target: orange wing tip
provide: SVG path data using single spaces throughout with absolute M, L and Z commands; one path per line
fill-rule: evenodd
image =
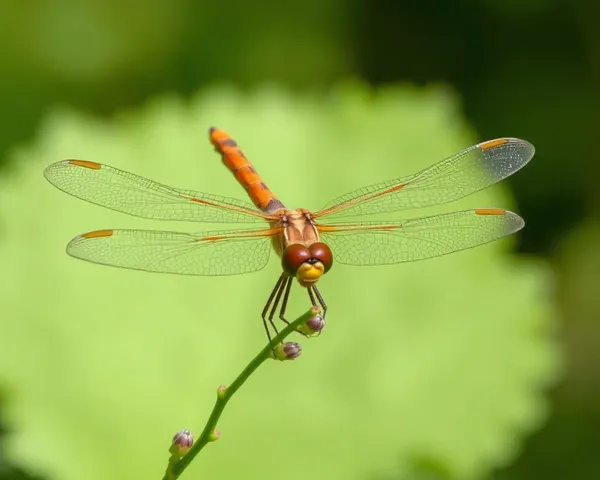
M 474 210 L 477 215 L 505 215 L 508 213 L 507 210 L 499 208 L 479 208 L 481 209 L 476 209 Z
M 77 166 L 90 169 L 97 170 L 101 169 L 102 165 L 98 163 L 90 161 L 73 159 L 72 159 L 64 161 L 69 164 Z
M 490 150 L 498 146 L 503 145 L 509 142 L 511 140 L 508 138 L 499 138 L 501 139 L 497 139 L 484 142 L 480 143 L 479 146 L 481 149 L 485 151 Z
M 114 230 L 97 230 L 99 231 L 94 231 L 82 234 L 77 238 L 84 239 L 88 239 L 106 237 L 112 236 L 114 232 Z

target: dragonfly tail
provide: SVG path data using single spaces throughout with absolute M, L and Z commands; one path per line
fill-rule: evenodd
M 236 141 L 232 138 L 225 131 L 212 127 L 209 131 L 210 141 L 214 146 L 216 151 L 221 155 L 223 163 L 234 175 L 238 182 L 247 192 L 254 205 L 265 213 L 271 214 L 282 208 L 285 208 L 281 202 L 266 185 L 256 170 L 239 147 Z

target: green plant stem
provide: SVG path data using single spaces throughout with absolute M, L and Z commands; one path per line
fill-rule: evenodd
M 200 436 L 186 455 L 179 459 L 173 455 L 169 460 L 169 465 L 165 474 L 162 480 L 174 480 L 178 478 L 201 450 L 210 442 L 215 440 L 214 434 L 217 423 L 225 407 L 230 399 L 252 374 L 264 361 L 272 356 L 272 345 L 277 345 L 283 341 L 286 337 L 296 330 L 298 326 L 306 322 L 311 318 L 319 314 L 321 310 L 317 307 L 313 307 L 288 325 L 268 344 L 257 354 L 237 377 L 224 391 L 218 393 L 216 402 L 205 426 Z

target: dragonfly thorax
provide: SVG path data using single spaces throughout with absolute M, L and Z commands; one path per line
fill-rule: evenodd
M 281 234 L 274 238 L 273 246 L 280 258 L 285 249 L 290 245 L 295 244 L 300 244 L 308 248 L 313 243 L 320 241 L 319 233 L 309 212 L 303 209 L 289 210 L 282 209 L 277 212 L 278 220 L 272 224 L 272 227 L 282 227 Z
M 333 257 L 329 247 L 320 241 L 319 234 L 309 211 L 302 209 L 287 210 L 282 208 L 278 213 L 279 217 L 278 226 L 283 227 L 281 235 L 275 238 L 273 245 L 276 251 L 281 258 L 283 270 L 289 275 L 295 277 L 302 286 L 306 287 L 316 283 L 321 276 L 328 271 L 333 262 Z

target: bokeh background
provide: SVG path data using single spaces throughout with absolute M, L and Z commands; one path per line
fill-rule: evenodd
M 243 198 L 243 194 L 209 147 L 205 129 L 214 124 L 232 132 L 274 191 L 290 204 L 318 208 L 329 199 L 362 185 L 409 174 L 476 142 L 503 136 L 524 137 L 537 147 L 533 162 L 501 186 L 459 203 L 463 206 L 507 206 L 527 219 L 527 227 L 512 239 L 446 258 L 405 266 L 333 270 L 323 285 L 331 310 L 326 332 L 296 362 L 265 366 L 236 397 L 222 418 L 223 439 L 206 450 L 185 475 L 190 478 L 263 478 L 269 474 L 296 478 L 417 479 L 600 479 L 600 197 L 597 149 L 600 73 L 599 6 L 591 0 L 450 0 L 444 1 L 334 0 L 279 3 L 193 0 L 115 1 L 35 0 L 0 6 L 0 285 L 0 479 L 161 478 L 171 435 L 183 427 L 198 433 L 212 404 L 215 386 L 229 382 L 264 342 L 257 314 L 277 274 L 277 261 L 256 275 L 215 279 L 186 279 L 101 268 L 66 257 L 63 245 L 77 233 L 105 227 L 161 228 L 155 224 L 105 211 L 62 194 L 43 180 L 43 167 L 62 158 L 78 157 L 107 163 L 171 185 Z M 298 292 L 291 306 L 300 314 L 306 301 Z M 203 230 L 204 225 L 175 225 L 181 229 Z

